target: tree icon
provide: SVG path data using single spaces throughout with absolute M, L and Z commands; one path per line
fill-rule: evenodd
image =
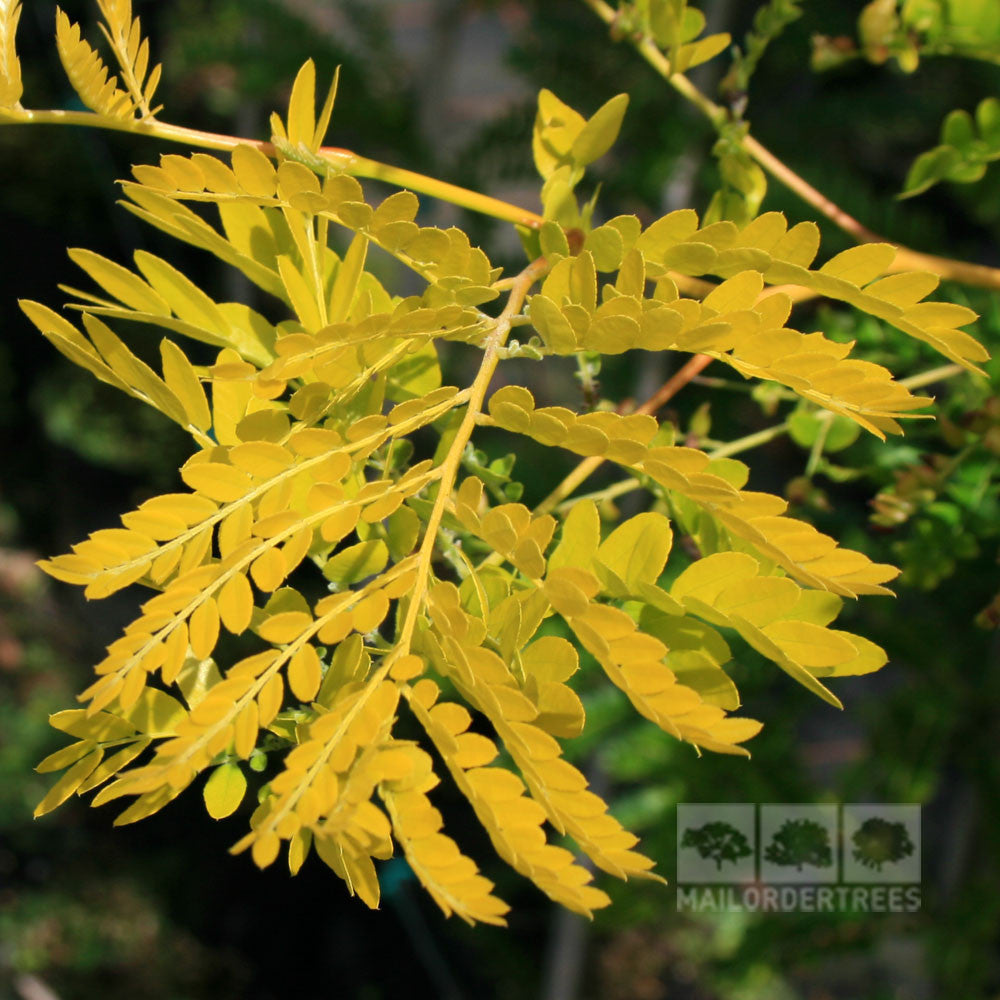
M 717 870 L 721 870 L 723 862 L 736 862 L 752 853 L 750 846 L 745 835 L 730 824 L 722 821 L 710 821 L 697 828 L 686 828 L 681 843 L 681 848 L 694 848 L 703 859 L 711 859 L 715 861 Z
M 855 845 L 852 853 L 855 860 L 879 873 L 886 862 L 895 863 L 912 854 L 914 850 L 914 845 L 903 822 L 891 822 L 878 817 L 873 817 L 866 820 L 853 834 L 852 841 Z
M 818 867 L 828 867 L 832 865 L 832 854 L 829 833 L 825 826 L 815 821 L 806 819 L 788 819 L 774 835 L 765 852 L 765 860 L 782 867 L 794 867 L 800 872 L 806 864 Z

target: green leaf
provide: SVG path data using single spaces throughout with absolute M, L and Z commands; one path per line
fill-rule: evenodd
M 418 538 L 421 524 L 419 517 L 411 508 L 405 506 L 400 508 L 389 517 L 386 522 L 386 530 L 389 553 L 394 561 L 398 561 L 410 554 L 415 546 Z
M 813 446 L 821 434 L 825 433 L 822 451 L 833 453 L 843 450 L 855 442 L 860 434 L 861 428 L 856 422 L 845 417 L 804 409 L 798 409 L 790 416 L 788 422 L 790 436 L 800 446 L 807 449 Z
M 380 539 L 371 539 L 348 547 L 330 558 L 322 570 L 327 579 L 341 587 L 350 585 L 382 571 L 388 563 L 389 550 L 385 542 Z

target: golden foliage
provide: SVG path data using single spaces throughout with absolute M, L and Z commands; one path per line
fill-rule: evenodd
M 543 256 L 510 280 L 459 230 L 419 226 L 417 197 L 404 190 L 370 205 L 359 183 L 316 156 L 332 114 L 336 80 L 317 117 L 312 63 L 296 79 L 287 116 L 272 120 L 274 158 L 246 143 L 228 157 L 167 155 L 123 185 L 128 210 L 237 269 L 273 299 L 275 323 L 243 304 L 215 301 L 169 262 L 140 250 L 130 269 L 82 249 L 70 253 L 97 289 L 69 290 L 80 326 L 37 302 L 22 303 L 27 318 L 70 360 L 178 423 L 194 440 L 176 491 L 153 498 L 42 566 L 97 599 L 137 583 L 151 592 L 134 620 L 110 646 L 78 708 L 51 717 L 75 742 L 46 759 L 39 770 L 65 771 L 37 809 L 44 814 L 74 794 L 98 789 L 94 804 L 130 798 L 117 823 L 134 822 L 160 809 L 205 773 L 205 807 L 214 819 L 239 811 L 251 769 L 268 771 L 247 835 L 234 846 L 264 868 L 285 849 L 294 874 L 313 850 L 368 906 L 379 905 L 377 863 L 399 846 L 420 882 L 447 915 L 502 924 L 507 907 L 451 837 L 429 795 L 439 782 L 429 748 L 467 799 L 499 855 L 552 899 L 586 915 L 610 901 L 572 851 L 551 838 L 566 837 L 600 869 L 620 878 L 651 876 L 652 863 L 565 756 L 563 742 L 581 733 L 586 710 L 572 683 L 584 649 L 647 720 L 698 748 L 740 755 L 761 723 L 733 715 L 740 699 L 724 668 L 732 654 L 721 630 L 736 635 L 827 701 L 838 702 L 820 679 L 879 669 L 886 657 L 867 640 L 829 628 L 845 596 L 882 593 L 895 572 L 786 515 L 784 500 L 745 489 L 747 467 L 680 446 L 653 417 L 542 406 L 517 385 L 488 393 L 512 326 L 530 323 L 539 336 L 534 355 L 666 349 L 710 354 L 750 378 L 771 380 L 881 436 L 923 405 L 879 366 L 848 358 L 849 348 L 787 327 L 791 302 L 764 285 L 792 281 L 863 309 L 971 367 L 985 352 L 958 328 L 972 317 L 961 307 L 923 301 L 936 282 L 926 274 L 883 276 L 894 251 L 876 244 L 845 252 L 812 271 L 818 231 L 770 212 L 740 229 L 728 222 L 700 227 L 694 212 L 673 212 L 644 229 L 631 215 L 592 228 L 571 196 L 584 167 L 613 144 L 627 101 L 616 97 L 587 121 L 544 91 L 533 146 L 549 220 L 539 235 Z M 483 482 L 468 445 L 480 423 L 615 464 L 642 479 L 654 507 L 616 526 L 603 525 L 596 504 L 582 499 L 540 517 Z M 57 45 L 71 80 L 88 106 L 111 118 L 148 117 L 158 75 L 127 0 L 101 0 L 105 34 L 119 62 L 122 86 L 61 11 Z M 689 504 L 713 530 L 699 532 L 703 557 L 661 587 L 675 532 L 669 504 Z M 680 62 L 697 63 L 715 45 L 681 6 L 653 26 Z M 19 5 L 0 2 L 0 97 L 11 106 L 21 94 L 11 44 Z M 390 255 L 424 281 L 419 294 L 395 295 L 366 267 L 372 247 Z M 467 387 L 442 386 L 436 343 L 442 339 L 478 356 L 478 373 Z M 128 321 L 164 330 L 158 372 L 137 357 L 111 327 Z M 703 302 L 680 296 L 670 272 L 724 278 Z M 399 715 L 410 713 L 428 739 L 424 748 L 395 734 Z M 175 337 L 212 347 L 208 364 L 192 362 Z M 583 247 L 570 250 L 566 222 L 586 228 Z

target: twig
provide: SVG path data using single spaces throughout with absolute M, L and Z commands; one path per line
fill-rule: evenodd
M 792 170 L 754 138 L 748 135 L 740 140 L 742 148 L 776 179 L 860 243 L 892 243 L 847 213 Z M 1000 289 L 1000 270 L 993 268 L 923 253 L 894 242 L 897 249 L 896 258 L 888 270 L 896 273 L 915 269 L 932 271 L 944 278 L 979 287 Z M 698 108 L 717 127 L 728 122 L 729 115 L 726 109 L 712 101 L 682 74 L 674 72 L 668 60 L 650 37 L 644 37 L 634 41 L 636 49 L 653 69 L 684 97 Z M 582 0 L 606 25 L 613 26 L 618 16 L 616 11 L 603 0 Z
M 634 412 L 642 414 L 651 414 L 660 408 L 708 365 L 713 359 L 706 355 L 695 355 L 679 370 L 651 397 Z M 576 467 L 535 509 L 536 516 L 550 511 L 559 505 L 564 500 L 604 462 L 604 457 L 594 456 L 581 461 Z
M 409 170 L 359 156 L 352 151 L 336 147 L 322 147 L 317 154 L 335 169 L 357 177 L 376 179 L 450 202 L 461 207 L 505 221 L 535 229 L 544 223 L 543 217 L 526 209 L 474 191 Z M 224 151 L 230 151 L 241 145 L 249 145 L 273 159 L 278 154 L 272 142 L 209 132 L 154 120 L 116 119 L 92 112 L 52 110 L 8 109 L 0 112 L 0 124 L 55 124 L 85 126 L 126 132 L 184 144 L 188 146 Z
M 657 411 L 696 376 L 700 374 L 713 360 L 709 355 L 697 354 L 668 379 L 660 389 L 635 411 L 641 414 L 651 414 Z
M 780 423 L 727 443 L 721 445 L 707 453 L 711 459 L 727 457 L 741 453 L 769 442 L 784 434 L 788 431 L 788 421 Z

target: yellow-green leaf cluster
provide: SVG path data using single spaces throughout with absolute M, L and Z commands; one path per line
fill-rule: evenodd
M 132 18 L 131 0 L 97 0 L 103 20 L 99 27 L 114 53 L 121 74 L 121 80 L 110 72 L 95 49 L 82 36 L 80 25 L 71 21 L 63 11 L 57 8 L 56 39 L 59 56 L 70 82 L 84 104 L 98 114 L 121 120 L 152 118 L 154 111 L 152 103 L 161 75 L 161 65 L 150 68 L 150 49 L 148 40 L 143 38 L 139 18 Z
M 856 304 L 966 361 L 980 357 L 957 327 L 969 319 L 958 307 L 920 301 L 934 288 L 921 274 L 883 277 L 892 249 L 863 246 L 811 271 L 816 232 L 769 214 L 741 229 L 727 222 L 701 227 L 693 213 L 671 213 L 645 230 L 629 215 L 568 237 L 561 207 L 584 167 L 605 152 L 618 132 L 626 101 L 614 98 L 588 121 L 543 93 L 535 136 L 535 160 L 550 184 L 542 257 L 507 280 L 461 230 L 420 226 L 417 197 L 403 190 L 371 205 L 358 181 L 332 168 L 320 146 L 332 111 L 336 82 L 317 116 L 309 62 L 296 79 L 286 120 L 273 120 L 275 143 L 241 144 L 228 157 L 166 155 L 124 185 L 128 211 L 237 269 L 272 300 L 260 309 L 214 299 L 168 261 L 141 250 L 130 269 L 83 249 L 70 254 L 97 290 L 69 290 L 80 326 L 37 302 L 22 303 L 27 317 L 67 358 L 185 428 L 194 444 L 173 491 L 152 498 L 41 566 L 94 599 L 144 587 L 137 616 L 109 646 L 77 708 L 51 719 L 75 741 L 43 761 L 40 770 L 64 772 L 37 809 L 43 814 L 75 794 L 96 790 L 95 805 L 128 798 L 117 824 L 149 817 L 197 781 L 211 818 L 249 812 L 250 831 L 233 846 L 264 868 L 284 854 L 294 875 L 313 853 L 370 907 L 380 903 L 378 865 L 398 849 L 443 913 L 499 925 L 508 909 L 474 860 L 447 834 L 431 795 L 444 775 L 463 793 L 499 856 L 552 899 L 586 915 L 610 902 L 589 866 L 619 878 L 650 877 L 653 864 L 564 753 L 587 721 L 576 676 L 603 672 L 645 718 L 675 738 L 707 750 L 740 755 L 761 724 L 739 716 L 726 632 L 734 634 L 822 697 L 837 702 L 820 679 L 879 669 L 885 656 L 864 639 L 830 628 L 845 596 L 883 593 L 895 570 L 844 548 L 806 523 L 787 517 L 781 498 L 746 490 L 747 467 L 672 444 L 653 416 L 543 406 L 499 373 L 511 329 L 532 323 L 549 354 L 616 353 L 632 348 L 709 353 L 751 378 L 772 379 L 880 434 L 899 431 L 896 418 L 921 404 L 879 367 L 848 359 L 846 347 L 784 327 L 791 303 L 764 283 L 793 281 Z M 477 457 L 472 438 L 482 424 L 616 465 L 640 479 L 657 506 L 615 525 L 602 524 L 596 503 L 572 499 L 549 514 L 509 501 Z M 83 95 L 105 115 L 146 114 L 132 83 L 144 79 L 148 52 L 128 2 L 100 5 L 126 87 L 123 91 L 61 13 L 60 50 Z M 714 545 L 664 587 L 677 524 L 666 512 L 693 510 L 712 530 Z M 443 385 L 437 351 L 441 340 L 474 361 L 475 375 L 459 386 Z M 155 369 L 126 345 L 126 324 L 165 332 Z M 371 272 L 374 250 L 386 251 L 413 272 L 399 292 Z M 670 271 L 724 278 L 702 302 L 680 297 Z M 662 7 L 684 20 L 678 52 L 688 51 L 701 27 L 675 2 Z M 177 337 L 197 342 L 190 356 Z
M 543 89 L 539 96 L 532 143 L 535 165 L 544 182 L 542 197 L 545 218 L 556 222 L 565 229 L 582 225 L 582 219 L 573 191 L 583 176 L 585 167 L 605 154 L 616 141 L 628 104 L 628 95 L 620 94 L 606 102 L 590 119 L 586 119 L 559 99 L 550 91 Z
M 894 567 L 873 563 L 864 554 L 840 548 L 835 541 L 807 523 L 783 516 L 788 504 L 776 496 L 742 490 L 712 470 L 708 455 L 694 448 L 651 445 L 658 428 L 655 419 L 641 415 L 624 416 L 606 411 L 580 415 L 561 407 L 535 408 L 530 392 L 519 387 L 506 387 L 493 395 L 489 410 L 497 425 L 549 445 L 557 445 L 581 455 L 601 457 L 645 475 L 665 489 L 693 501 L 719 522 L 722 528 L 753 546 L 761 554 L 779 564 L 791 575 L 810 586 L 849 596 L 887 592 L 881 585 L 898 574 Z M 737 469 L 745 483 L 748 470 L 742 463 L 732 463 L 729 469 Z
M 688 6 L 687 0 L 641 0 L 635 5 L 645 32 L 650 34 L 667 55 L 673 72 L 682 73 L 714 57 L 727 48 L 731 41 L 729 33 L 717 33 L 699 38 L 706 25 L 704 14 L 697 8 Z

